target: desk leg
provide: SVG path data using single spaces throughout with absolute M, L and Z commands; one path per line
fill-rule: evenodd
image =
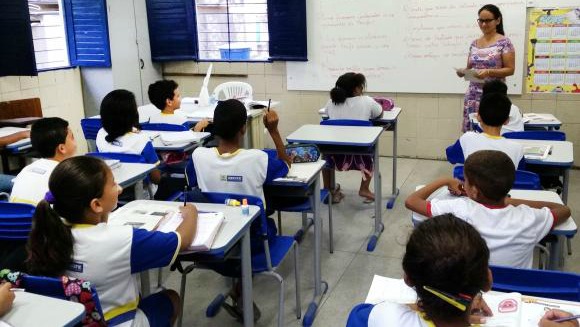
M 321 274 L 321 249 L 322 227 L 320 212 L 320 174 L 318 174 L 314 183 L 313 199 L 314 199 L 313 213 L 314 225 L 314 278 L 315 288 L 313 301 L 309 305 L 303 320 L 303 326 L 311 326 L 317 313 L 318 307 L 322 299 L 328 288 L 327 282 L 322 281 Z
M 375 205 L 375 228 L 373 233 L 370 237 L 369 241 L 367 245 L 367 251 L 371 252 L 374 251 L 377 242 L 384 228 L 382 221 L 382 190 L 380 169 L 379 154 L 379 141 L 375 144 L 374 155 L 374 171 Z
M 569 176 L 570 168 L 566 169 L 564 169 L 563 176 L 563 185 L 562 196 L 562 200 L 564 204 L 567 204 L 568 193 L 569 183 Z
M 250 149 L 252 148 L 251 139 L 251 134 L 253 133 L 252 122 L 252 118 L 248 117 L 248 119 L 246 123 L 246 131 L 243 137 L 243 142 L 242 147 L 246 149 Z
M 548 269 L 551 270 L 555 270 L 560 271 L 564 268 L 561 264 L 561 262 L 563 254 L 563 247 L 564 241 L 562 236 L 558 235 L 556 235 L 556 242 L 552 243 L 552 245 L 550 248 L 550 259 L 548 265 Z
M 387 209 L 392 209 L 394 206 L 397 197 L 399 193 L 397 186 L 397 148 L 398 141 L 397 140 L 397 130 L 398 122 L 396 119 L 393 123 L 393 157 L 392 186 L 392 192 L 388 200 L 387 205 Z
M 250 235 L 248 229 L 242 238 L 242 251 L 241 255 L 242 273 L 242 281 L 243 303 L 243 317 L 245 327 L 250 327 L 254 326 L 253 308 L 252 279 L 251 254 L 250 249 Z

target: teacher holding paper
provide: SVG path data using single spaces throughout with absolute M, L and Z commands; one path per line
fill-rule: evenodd
M 476 72 L 474 76 L 483 80 L 498 79 L 505 80 L 505 76 L 510 76 L 514 74 L 515 64 L 515 50 L 509 38 L 505 37 L 503 27 L 503 17 L 498 7 L 492 4 L 488 4 L 479 9 L 477 22 L 483 35 L 471 43 L 466 68 L 456 72 L 459 77 L 464 77 L 466 69 L 472 69 Z M 464 115 L 462 128 L 463 132 L 470 130 L 469 114 L 478 111 L 482 90 L 483 82 L 470 82 L 468 89 L 465 95 L 464 106 Z

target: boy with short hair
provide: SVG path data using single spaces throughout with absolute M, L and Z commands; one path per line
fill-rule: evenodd
M 192 158 L 195 169 L 195 178 L 202 192 L 213 192 L 249 195 L 259 197 L 266 204 L 263 185 L 277 178 L 286 176 L 292 161 L 286 154 L 285 147 L 277 127 L 279 119 L 277 113 L 271 109 L 264 114 L 263 121 L 276 147 L 276 152 L 256 149 L 241 149 L 240 145 L 246 130 L 247 112 L 245 106 L 239 100 L 232 99 L 224 101 L 220 101 L 215 109 L 213 122 L 214 132 L 218 139 L 218 145 L 214 148 L 199 147 L 192 153 Z M 232 304 L 224 303 L 224 308 L 233 316 L 241 320 L 242 313 L 241 288 L 239 281 L 232 288 L 229 295 L 232 299 Z M 215 265 L 213 269 L 229 277 L 240 278 L 239 261 L 237 262 L 228 262 L 224 265 Z M 253 254 L 264 252 L 263 241 L 255 232 L 259 232 L 260 222 L 257 218 L 251 228 L 252 234 L 251 241 Z M 274 236 L 276 232 L 275 222 L 268 217 L 268 235 Z M 261 315 L 254 304 L 255 320 Z
M 72 156 L 76 153 L 77 145 L 72 131 L 67 121 L 57 117 L 39 119 L 32 126 L 30 133 L 32 147 L 42 158 L 35 161 L 26 167 L 16 176 L 10 198 L 10 202 L 14 202 L 27 203 L 35 205 L 43 199 L 48 189 L 48 181 L 51 174 L 58 163 Z
M 519 108 L 514 104 L 512 103 L 510 108 L 508 121 L 502 126 L 501 131 L 502 135 L 507 132 L 511 132 L 524 131 L 524 127 L 523 118 Z M 507 95 L 508 86 L 502 81 L 498 79 L 494 79 L 484 83 L 482 96 L 492 93 L 498 93 L 502 94 Z
M 465 163 L 465 184 L 451 178 L 441 178 L 412 193 L 406 200 L 405 204 L 408 209 L 428 217 L 436 216 L 441 214 L 450 213 L 472 224 L 480 233 L 486 241 L 491 252 L 490 264 L 524 268 L 532 268 L 534 245 L 546 236 L 551 229 L 565 221 L 572 214 L 567 206 L 551 202 L 524 200 L 511 198 L 508 194 L 515 178 L 515 167 L 509 157 L 504 152 L 489 150 L 482 150 L 474 153 L 468 157 Z M 450 200 L 444 200 L 434 199 L 429 202 L 428 197 L 438 189 L 444 186 L 448 187 L 451 193 L 460 197 Z
M 172 80 L 161 80 L 149 85 L 148 94 L 151 103 L 160 110 L 160 112 L 150 116 L 149 123 L 161 123 L 177 125 L 187 125 L 188 123 L 187 117 L 179 113 L 175 113 L 175 110 L 179 109 L 181 105 L 181 96 L 178 84 Z M 194 126 L 193 130 L 197 132 L 203 131 L 209 124 L 208 119 L 203 119 Z
M 490 93 L 482 97 L 478 113 L 478 119 L 484 133 L 468 132 L 464 133 L 455 144 L 446 149 L 448 160 L 452 163 L 461 163 L 473 153 L 480 150 L 496 150 L 501 151 L 508 155 L 516 167 L 523 163 L 523 147 L 519 144 L 510 140 L 503 138 L 500 133 L 503 125 L 508 121 L 511 104 L 511 102 L 505 94 L 495 93 Z

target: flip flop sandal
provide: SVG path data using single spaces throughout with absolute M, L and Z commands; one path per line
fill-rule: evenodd
M 363 203 L 368 204 L 374 203 L 375 201 L 374 199 L 366 198 L 363 200 Z

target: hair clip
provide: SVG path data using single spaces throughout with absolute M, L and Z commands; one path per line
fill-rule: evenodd
M 55 198 L 51 192 L 49 191 L 48 190 L 45 194 L 44 199 L 46 201 L 50 204 L 54 204 L 55 202 Z
M 466 311 L 469 304 L 473 299 L 470 295 L 460 294 L 460 297 L 455 296 L 445 292 L 432 288 L 428 286 L 423 286 L 423 289 L 431 293 L 446 302 L 452 305 L 458 309 L 462 311 Z

